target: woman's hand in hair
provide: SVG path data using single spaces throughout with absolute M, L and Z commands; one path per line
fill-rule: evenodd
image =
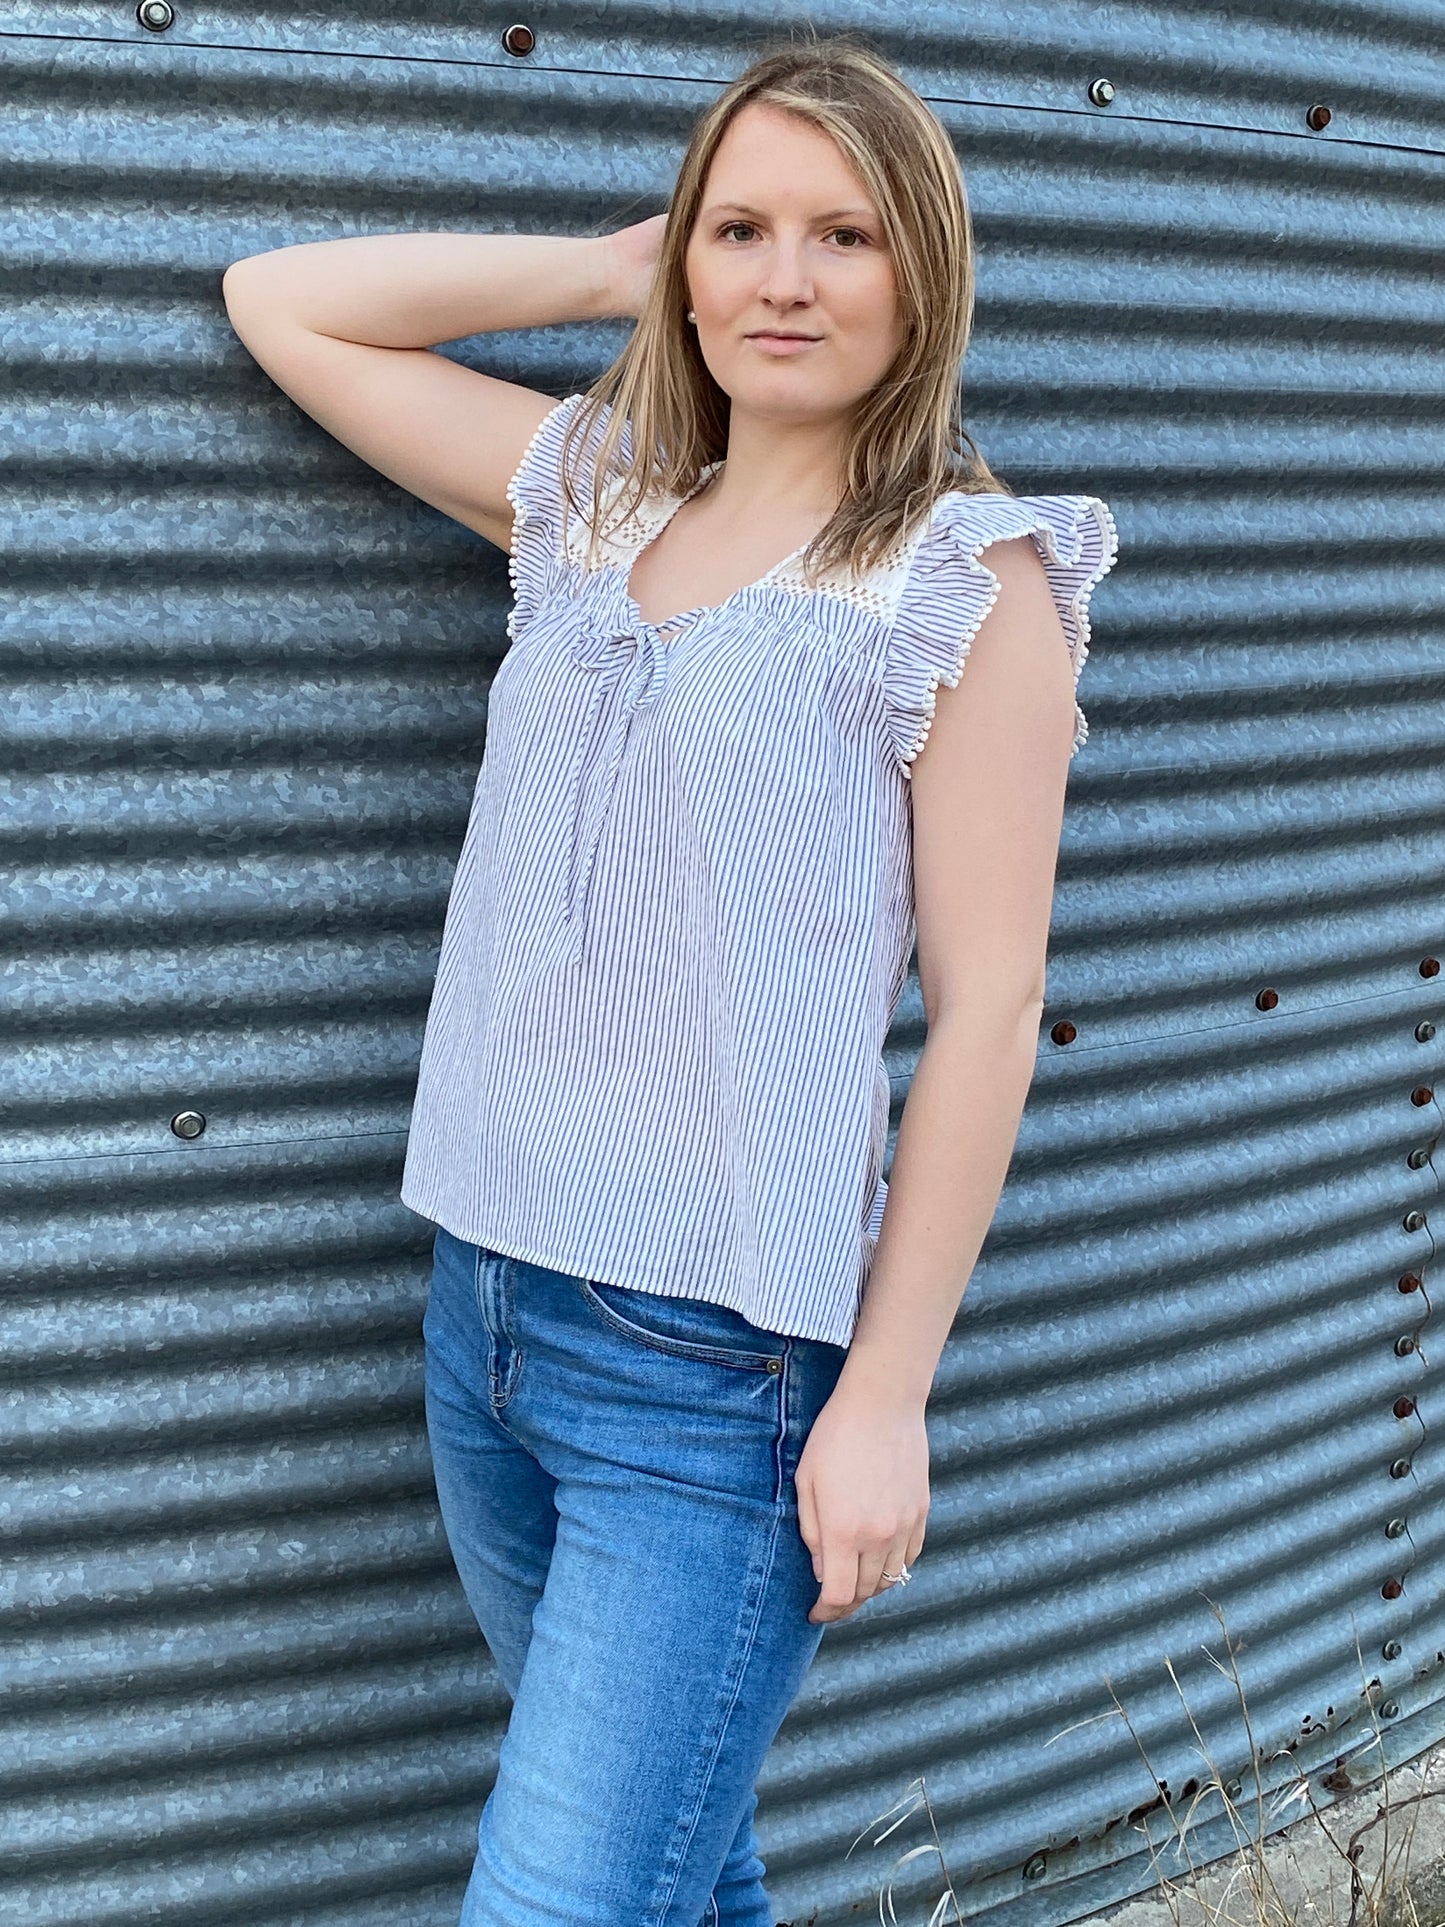
M 665 213 L 645 219 L 602 238 L 609 293 L 609 304 L 615 316 L 640 317 L 648 295 L 659 255 L 667 218 Z
M 882 1573 L 897 1574 L 921 1553 L 929 1504 L 929 1445 L 922 1401 L 878 1389 L 845 1373 L 811 1428 L 796 1473 L 800 1533 L 811 1553 L 821 1593 L 808 1614 L 812 1624 L 845 1618 L 880 1591 L 894 1590 Z

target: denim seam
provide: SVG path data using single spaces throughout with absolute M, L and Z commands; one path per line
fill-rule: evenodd
M 490 1351 L 491 1337 L 487 1327 L 486 1310 L 483 1302 L 481 1269 L 485 1254 L 482 1247 L 474 1244 L 472 1248 L 473 1258 L 473 1297 L 480 1327 Z M 490 1377 L 490 1363 L 488 1359 L 488 1374 Z
M 742 1644 L 736 1649 L 731 1678 L 724 1681 L 729 1696 L 721 1712 L 687 1825 L 677 1844 L 671 1882 L 653 1919 L 656 1927 L 665 1927 L 667 1915 L 675 1896 L 687 1849 L 696 1831 L 706 1797 L 714 1777 L 731 1718 L 739 1700 L 746 1669 L 754 1647 L 766 1597 L 768 1580 L 776 1563 L 778 1541 L 784 1514 L 774 1507 L 771 1530 L 763 1557 L 750 1569 L 749 1578 L 756 1584 Z
M 502 1258 L 498 1284 L 498 1297 L 501 1308 L 501 1325 L 511 1352 L 507 1374 L 494 1405 L 498 1413 L 510 1403 L 518 1387 L 524 1355 L 517 1338 L 513 1276 L 510 1261 Z
M 775 1435 L 775 1470 L 773 1502 L 776 1507 L 784 1503 L 789 1470 L 791 1426 L 791 1389 L 793 1378 L 793 1347 L 791 1339 L 786 1337 L 779 1376 L 779 1419 Z
M 502 1331 L 513 1348 L 505 1383 L 499 1385 L 496 1369 L 499 1350 L 499 1336 L 492 1330 L 483 1293 L 482 1267 L 489 1263 L 505 1267 L 510 1262 L 505 1256 L 480 1245 L 475 1245 L 473 1289 L 474 1300 L 486 1347 L 485 1371 L 488 1401 L 494 1416 L 500 1421 L 517 1388 L 523 1359 L 521 1348 L 515 1344 L 512 1334 L 513 1321 L 509 1288 L 503 1287 Z

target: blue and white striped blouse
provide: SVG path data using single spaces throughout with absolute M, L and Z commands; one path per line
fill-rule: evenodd
M 628 589 L 632 562 L 687 497 L 650 497 L 588 570 L 581 516 L 570 512 L 564 539 L 559 465 L 563 432 L 583 396 L 569 394 L 541 422 L 507 491 L 514 510 L 510 646 L 491 684 L 485 749 L 446 917 L 401 1188 L 404 1203 L 465 1241 L 603 1283 L 724 1303 L 767 1330 L 849 1344 L 882 1219 L 890 1088 L 882 1052 L 915 942 L 909 770 L 928 733 L 939 681 L 953 686 L 1000 583 L 979 558 L 989 542 L 1032 534 L 1056 597 L 1077 680 L 1088 649 L 1090 592 L 1117 558 L 1114 518 L 1098 497 L 947 493 L 891 566 L 810 589 L 791 556 L 758 581 L 662 630 L 644 620 Z M 1088 732 L 1076 709 L 1076 750 Z

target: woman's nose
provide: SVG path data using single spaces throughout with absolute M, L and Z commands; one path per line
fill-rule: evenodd
M 776 303 L 811 299 L 812 292 L 810 276 L 801 249 L 784 245 L 771 251 L 759 287 L 760 295 Z

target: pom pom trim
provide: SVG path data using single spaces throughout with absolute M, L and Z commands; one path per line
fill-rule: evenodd
M 506 631 L 509 641 L 515 642 L 518 610 L 524 587 L 522 560 L 524 544 L 531 541 L 525 532 L 533 526 L 544 532 L 546 517 L 530 513 L 525 498 L 524 485 L 531 481 L 532 460 L 544 438 L 560 416 L 582 397 L 572 393 L 558 401 L 544 416 L 529 439 L 518 464 L 506 486 L 505 495 L 514 512 L 508 556 L 508 578 L 512 604 L 507 618 Z

